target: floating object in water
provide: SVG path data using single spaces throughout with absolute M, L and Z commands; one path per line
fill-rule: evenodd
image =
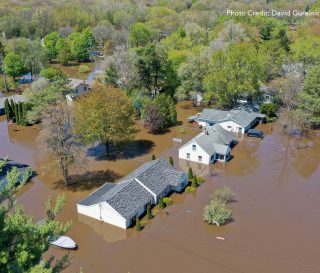
M 69 237 L 65 236 L 62 236 L 57 239 L 51 242 L 51 246 L 52 245 L 62 248 L 67 249 L 71 249 L 75 250 L 78 249 L 78 245 Z
M 186 210 L 187 213 L 190 213 L 192 211 L 190 210 Z
M 221 240 L 225 240 L 225 238 L 221 237 L 217 236 L 219 237 L 216 237 L 216 239 Z

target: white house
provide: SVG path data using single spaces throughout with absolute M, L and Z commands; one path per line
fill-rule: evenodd
M 238 133 L 244 133 L 258 123 L 262 119 L 266 116 L 255 112 L 251 112 L 241 109 L 235 109 L 228 111 L 219 110 L 213 109 L 204 109 L 202 112 L 195 116 L 192 116 L 187 119 L 190 121 L 197 122 L 199 126 L 204 127 L 209 127 L 215 124 L 219 124 L 223 128 L 228 131 Z
M 119 183 L 105 183 L 104 185 L 77 204 L 77 209 L 78 213 L 88 216 L 125 229 L 132 225 L 134 218 L 143 214 L 146 210 L 148 204 L 156 204 L 161 196 L 162 198 L 172 191 L 181 192 L 188 183 L 186 173 L 176 171 L 165 159 L 158 159 L 144 164 L 139 168 L 127 176 Z
M 216 161 L 220 161 L 225 162 L 230 158 L 231 149 L 236 142 L 236 138 L 234 134 L 226 130 L 218 124 L 216 124 L 210 127 L 209 127 L 194 138 L 179 148 L 179 158 L 191 161 L 202 163 L 207 165 Z
M 94 82 L 92 81 L 77 79 L 73 78 L 69 78 L 69 83 L 68 85 L 72 91 L 72 93 L 65 96 L 70 101 L 72 101 L 77 97 L 91 90 Z

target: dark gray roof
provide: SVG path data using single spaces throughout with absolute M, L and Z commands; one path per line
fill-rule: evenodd
M 226 130 L 222 128 L 220 124 L 216 124 L 214 125 L 209 127 L 203 132 L 202 132 L 194 138 L 182 146 L 180 149 L 190 144 L 195 142 L 196 143 L 210 156 L 216 153 L 225 155 L 226 154 L 228 150 L 228 146 L 234 141 L 236 141 L 236 137 L 233 133 Z
M 134 217 L 141 206 L 145 205 L 152 200 L 153 196 L 150 192 L 151 191 L 157 195 L 161 193 L 168 185 L 172 185 L 177 186 L 184 173 L 176 171 L 165 159 L 157 159 L 146 163 L 131 173 L 122 180 L 122 182 L 115 184 L 111 183 L 107 183 L 91 194 L 86 198 L 80 201 L 78 204 L 88 206 L 103 202 L 107 202 L 112 207 L 122 216 L 127 219 Z
M 202 121 L 216 123 L 227 121 L 233 121 L 245 127 L 247 126 L 257 118 L 261 117 L 261 114 L 253 112 L 251 112 L 241 109 L 240 110 L 236 109 L 228 111 L 219 110 L 213 109 L 204 109 L 195 119 L 195 121 Z

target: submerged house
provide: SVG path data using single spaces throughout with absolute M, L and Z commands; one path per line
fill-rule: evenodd
M 76 97 L 80 96 L 85 93 L 91 90 L 93 86 L 94 82 L 92 81 L 77 79 L 73 78 L 69 78 L 69 81 L 68 86 L 72 91 L 72 93 L 65 96 L 70 101 L 72 101 L 77 98 Z
M 255 112 L 251 112 L 241 109 L 235 109 L 228 111 L 219 110 L 213 109 L 204 109 L 202 112 L 195 116 L 188 117 L 188 121 L 198 123 L 199 126 L 204 127 L 209 127 L 218 124 L 223 128 L 228 131 L 238 133 L 244 133 L 251 128 L 261 121 L 265 116 L 265 115 Z
M 148 204 L 157 204 L 160 197 L 164 197 L 172 191 L 181 192 L 188 183 L 187 175 L 182 172 L 176 171 L 174 167 L 169 164 L 167 160 L 163 159 L 157 159 L 144 164 L 124 178 L 120 183 L 106 183 L 101 187 L 77 204 L 77 209 L 78 213 L 88 216 L 125 229 L 132 225 L 134 218 L 143 214 L 146 210 Z
M 202 132 L 194 138 L 179 148 L 179 158 L 187 160 L 201 163 L 206 164 L 210 164 L 216 161 L 220 161 L 225 162 L 230 158 L 231 149 L 236 143 L 236 138 L 235 134 L 230 132 L 226 130 L 219 124 L 215 124 L 212 126 L 207 128 Z

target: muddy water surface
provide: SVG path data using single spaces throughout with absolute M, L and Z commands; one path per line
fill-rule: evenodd
M 44 167 L 40 157 L 41 151 L 36 140 L 39 126 L 25 128 L 13 125 L 8 127 L 3 117 L 0 117 L 0 157 L 9 154 L 12 159 L 31 165 L 37 173 L 36 177 L 18 193 L 18 199 L 36 219 L 44 216 L 44 203 L 49 195 L 53 196 L 64 191 L 69 199 L 59 220 L 72 221 L 73 225 L 68 234 L 79 244 L 79 251 L 70 252 L 71 264 L 65 272 L 79 272 L 80 266 L 85 273 L 91 272 L 124 273 L 155 273 L 159 272 L 182 273 L 204 273 L 211 272 L 224 273 L 239 272 L 247 273 L 268 272 L 283 273 L 320 272 L 320 263 L 318 257 L 320 239 L 318 235 L 320 226 L 319 214 L 320 176 L 320 137 L 314 136 L 298 141 L 282 134 L 280 129 L 275 125 L 271 128 L 267 125 L 260 126 L 267 136 L 262 140 L 245 138 L 232 150 L 233 159 L 226 164 L 216 164 L 210 167 L 194 163 L 190 164 L 197 173 L 207 177 L 207 181 L 193 194 L 172 194 L 174 204 L 158 215 L 139 233 L 132 229 L 125 231 L 77 214 L 75 204 L 105 180 L 117 180 L 150 159 L 152 154 L 166 157 L 173 155 L 177 166 L 182 169 L 188 169 L 188 162 L 177 159 L 177 149 L 181 144 L 172 141 L 173 137 L 182 138 L 184 142 L 199 132 L 194 129 L 186 128 L 184 133 L 181 128 L 188 125 L 183 123 L 164 135 L 153 136 L 141 129 L 136 138 L 136 142 L 130 145 L 122 155 L 111 161 L 103 158 L 103 147 L 95 146 L 88 151 L 88 166 L 79 180 L 87 182 L 67 189 L 61 185 L 59 174 L 44 172 Z M 236 200 L 230 205 L 233 211 L 234 221 L 223 227 L 211 227 L 202 222 L 201 216 L 203 207 L 208 201 L 212 192 L 223 185 L 227 185 L 237 193 Z M 178 119 L 184 121 L 186 117 L 199 111 L 180 103 Z M 67 252 L 51 248 L 48 255 L 53 254 L 59 257 Z M 225 237 L 224 241 L 217 240 L 216 236 Z

